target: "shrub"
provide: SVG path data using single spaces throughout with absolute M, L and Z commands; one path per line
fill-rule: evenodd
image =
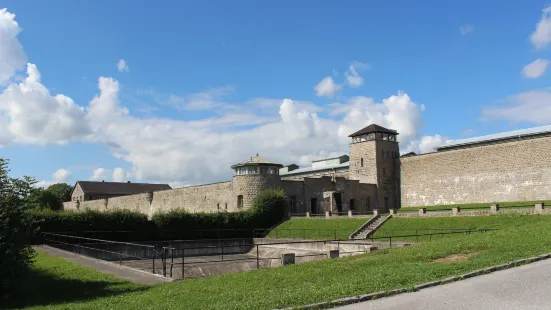
M 56 212 L 48 210 L 33 210 L 27 212 L 33 220 L 36 229 L 41 232 L 66 233 L 92 237 L 100 237 L 88 235 L 84 232 L 91 231 L 104 231 L 103 236 L 111 240 L 121 240 L 130 238 L 121 231 L 130 231 L 134 232 L 131 238 L 134 239 L 150 237 L 154 234 L 154 230 L 148 220 L 146 215 L 138 212 L 127 210 L 97 211 L 87 210 L 83 212 Z M 119 235 L 106 232 L 120 231 Z
M 34 254 L 34 252 L 30 246 L 30 240 L 33 232 L 30 217 L 25 213 L 23 204 L 16 197 L 10 196 L 4 196 L 0 201 L 0 296 L 5 299 L 17 286 L 32 262 Z

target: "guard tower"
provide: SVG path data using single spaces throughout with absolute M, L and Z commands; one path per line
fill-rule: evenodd
M 283 167 L 283 165 L 271 162 L 256 154 L 256 156 L 252 157 L 248 160 L 231 166 L 231 168 L 235 170 L 235 175 L 232 180 L 233 190 L 237 195 L 236 200 L 238 210 L 251 208 L 255 197 L 267 188 L 281 187 L 281 178 L 279 174 L 279 169 Z
M 372 124 L 350 135 L 351 140 L 349 148 L 350 152 L 349 179 L 354 180 L 358 180 L 362 183 L 377 184 L 377 197 L 371 207 L 377 209 L 384 211 L 394 208 L 400 208 L 400 165 L 399 146 L 397 140 L 398 131 L 396 131 Z

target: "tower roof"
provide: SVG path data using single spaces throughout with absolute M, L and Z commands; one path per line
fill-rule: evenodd
M 388 129 L 381 126 L 374 124 L 372 124 L 350 135 L 349 136 L 349 137 L 353 137 L 372 133 L 387 133 L 391 134 L 398 135 L 398 132 L 394 130 Z
M 249 166 L 275 166 L 281 168 L 283 167 L 283 165 L 274 163 L 265 159 L 257 154 L 256 153 L 256 157 L 252 157 L 248 160 L 238 163 L 230 167 L 234 169 L 238 167 Z

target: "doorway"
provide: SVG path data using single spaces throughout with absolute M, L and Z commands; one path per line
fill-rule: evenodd
M 311 204 L 310 208 L 311 206 L 310 213 L 313 214 L 317 214 L 317 199 L 315 198 L 311 198 Z
M 350 199 L 349 210 L 351 211 L 355 211 L 355 199 Z
M 335 201 L 336 209 L 337 207 L 337 212 L 341 213 L 342 211 L 342 196 L 340 192 L 335 192 L 333 195 Z

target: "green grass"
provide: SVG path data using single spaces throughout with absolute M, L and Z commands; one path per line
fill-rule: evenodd
M 278 226 L 268 234 L 267 238 L 295 238 L 323 240 L 332 239 L 348 239 L 349 235 L 371 218 L 350 218 L 336 219 L 314 218 L 293 218 L 284 222 Z
M 533 208 L 536 203 L 544 202 L 546 204 L 551 204 L 551 200 L 546 200 L 542 201 L 531 201 L 509 202 L 480 203 L 459 204 L 447 205 L 439 205 L 416 207 L 404 207 L 399 210 L 400 213 L 411 212 L 417 212 L 421 208 L 426 208 L 427 212 L 444 211 L 451 211 L 451 207 L 459 207 L 463 210 L 477 210 L 490 209 L 490 204 L 498 203 L 503 210 L 514 209 L 522 209 Z
M 163 284 L 147 287 L 128 283 L 44 254 L 39 255 L 24 291 L 9 305 L 0 306 L 4 308 L 8 307 L 36 309 L 270 309 L 301 305 L 384 290 L 400 288 L 411 288 L 416 284 L 435 280 L 518 259 L 551 252 L 551 215 L 496 215 L 495 216 L 427 219 L 393 219 L 388 222 L 389 227 L 408 227 L 429 228 L 440 227 L 491 226 L 500 230 L 485 233 L 473 234 L 469 238 L 457 236 L 453 242 L 443 239 L 408 247 L 376 251 L 372 253 L 333 260 L 324 260 L 278 268 L 255 270 L 248 272 Z M 446 263 L 435 263 L 431 260 L 459 253 L 477 253 L 465 261 Z

